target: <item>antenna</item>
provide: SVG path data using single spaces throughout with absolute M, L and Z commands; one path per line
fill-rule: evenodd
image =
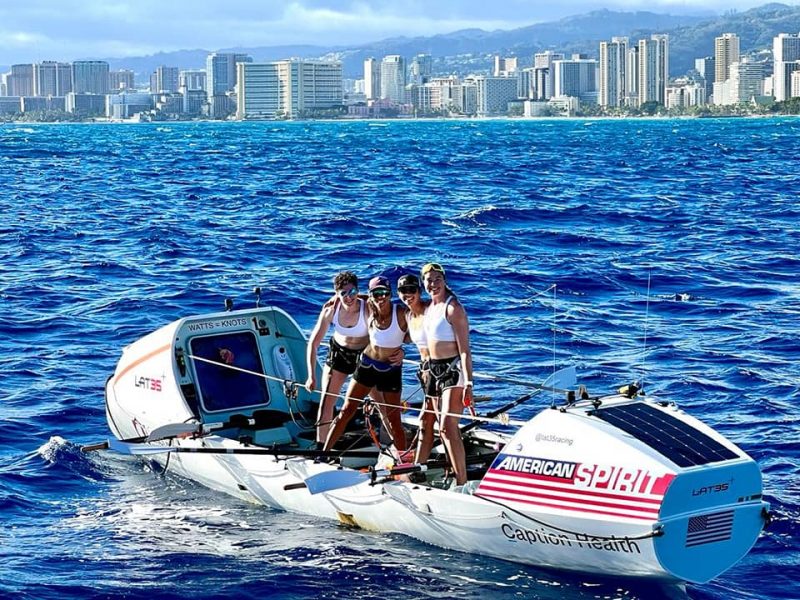
M 641 362 L 641 380 L 640 391 L 643 396 L 644 390 L 646 366 L 646 353 L 647 337 L 649 314 L 649 306 L 651 282 L 651 271 L 648 271 L 647 297 L 646 300 L 646 310 L 644 326 L 644 331 L 642 351 Z
M 556 313 L 557 291 L 557 284 L 552 284 L 553 294 L 553 315 L 552 319 L 553 339 L 553 375 L 555 378 L 556 368 Z M 551 408 L 556 406 L 556 393 L 553 389 L 552 394 Z

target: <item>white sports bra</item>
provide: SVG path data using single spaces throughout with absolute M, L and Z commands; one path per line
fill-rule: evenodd
M 398 306 L 392 307 L 392 321 L 390 325 L 387 329 L 381 329 L 376 326 L 369 328 L 369 334 L 370 342 L 373 347 L 392 348 L 401 347 L 404 341 L 406 332 L 400 327 L 397 315 Z
M 456 340 L 454 331 L 452 325 L 446 318 L 446 311 L 449 304 L 453 298 L 451 294 L 444 303 L 435 304 L 430 304 L 426 310 L 423 320 L 423 327 L 429 343 L 438 341 L 449 342 L 453 342 Z
M 351 327 L 346 327 L 340 324 L 339 319 L 339 313 L 342 305 L 338 302 L 333 318 L 334 332 L 333 337 L 336 342 L 341 345 L 345 345 L 348 338 L 361 338 L 365 337 L 369 334 L 364 312 L 364 300 L 359 298 L 359 318 L 356 324 Z
M 409 335 L 412 342 L 416 345 L 418 349 L 427 351 L 427 337 L 424 320 L 426 314 L 429 307 L 427 305 L 423 313 L 422 321 L 418 327 L 412 327 L 410 320 L 410 315 L 407 320 L 408 324 Z

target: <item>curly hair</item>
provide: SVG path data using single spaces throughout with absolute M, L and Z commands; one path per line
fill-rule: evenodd
M 349 283 L 358 288 L 358 283 L 357 276 L 351 271 L 341 271 L 335 275 L 333 279 L 334 289 L 338 290 L 342 289 L 345 285 Z

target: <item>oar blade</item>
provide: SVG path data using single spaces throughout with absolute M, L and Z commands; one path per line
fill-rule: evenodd
M 173 438 L 181 436 L 190 435 L 198 432 L 199 424 L 181 423 L 170 423 L 154 429 L 146 436 L 145 440 L 150 442 Z
M 575 366 L 569 366 L 553 373 L 546 379 L 542 385 L 543 388 L 553 388 L 563 390 L 573 389 L 577 383 L 577 372 Z
M 304 481 L 309 491 L 312 495 L 326 492 L 353 486 L 370 480 L 370 475 L 356 471 L 348 470 L 332 470 L 322 472 L 308 477 Z
M 111 437 L 108 441 L 108 448 L 121 454 L 145 456 L 175 451 L 176 447 L 158 446 L 152 446 L 145 444 L 131 443 L 121 441 Z

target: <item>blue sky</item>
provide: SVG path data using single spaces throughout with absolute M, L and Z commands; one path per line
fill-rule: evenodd
M 287 1 L 263 0 L 0 0 L 0 64 L 83 58 L 138 56 L 181 49 L 214 50 L 237 46 L 266 46 L 290 44 L 348 45 L 378 40 L 398 35 L 425 36 L 474 27 L 489 30 L 514 28 L 603 8 L 619 10 L 640 10 L 676 14 L 713 14 L 732 9 L 743 10 L 765 4 L 767 0 L 561 0 L 554 2 L 535 0 L 343 0 L 303 0 Z M 799 0 L 783 0 L 787 4 L 798 4 Z

